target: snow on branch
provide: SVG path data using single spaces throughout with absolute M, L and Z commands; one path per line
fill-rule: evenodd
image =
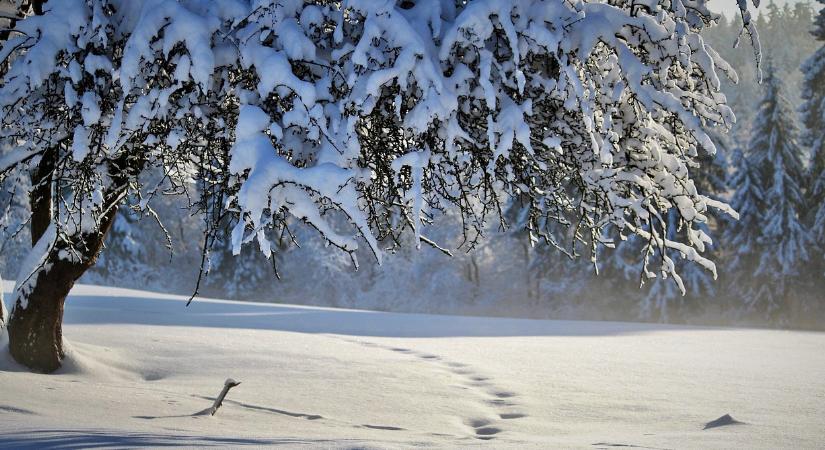
M 577 226 L 590 230 L 590 245 L 597 246 L 604 229 L 635 233 L 709 267 L 698 254 L 709 239 L 700 228 L 710 207 L 730 211 L 696 191 L 691 176 L 699 151 L 715 151 L 705 130 L 714 126 L 729 127 L 735 118 L 719 88 L 718 68 L 730 78 L 736 74 L 701 37 L 700 32 L 717 21 L 703 0 L 650 1 L 514 0 L 476 0 L 459 5 L 452 0 L 378 1 L 263 1 L 51 0 L 44 15 L 20 19 L 0 55 L 7 63 L 0 71 L 2 177 L 12 169 L 30 170 L 50 148 L 58 152 L 51 180 L 56 189 L 72 193 L 58 217 L 74 225 L 62 233 L 85 232 L 101 209 L 100 195 L 116 183 L 142 199 L 141 173 L 157 170 L 176 193 L 196 185 L 200 196 L 189 204 L 213 225 L 230 215 L 237 223 L 231 237 L 235 251 L 254 240 L 267 257 L 272 253 L 271 236 L 281 234 L 289 217 L 305 222 L 337 248 L 354 253 L 363 242 L 380 261 L 383 243 L 407 232 L 438 249 L 421 232 L 439 211 L 460 210 L 470 246 L 492 221 L 505 222 L 502 203 L 515 195 L 531 198 L 523 225 L 534 241 L 552 241 L 547 230 L 564 215 L 578 216 Z M 664 212 L 676 208 L 685 242 L 670 242 L 651 232 Z M 745 0 L 739 0 L 747 31 L 759 48 Z M 664 261 L 661 270 L 675 276 L 674 264 Z

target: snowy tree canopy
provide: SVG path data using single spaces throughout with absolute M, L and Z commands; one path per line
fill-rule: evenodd
M 529 0 L 456 2 L 448 0 L 366 1 L 51 0 L 44 14 L 19 20 L 0 51 L 0 121 L 0 177 L 31 173 L 35 192 L 45 189 L 51 202 L 47 226 L 36 232 L 40 249 L 58 249 L 62 259 L 89 259 L 83 236 L 108 230 L 111 210 L 126 201 L 151 214 L 151 198 L 158 193 L 187 193 L 198 187 L 192 207 L 214 225 L 229 216 L 237 223 L 232 234 L 235 252 L 253 240 L 269 256 L 274 238 L 291 234 L 289 216 L 315 227 L 332 244 L 350 253 L 365 242 L 380 261 L 383 244 L 408 231 L 427 243 L 424 228 L 440 210 L 460 209 L 466 234 L 473 240 L 489 219 L 502 220 L 503 199 L 526 195 L 530 206 L 523 224 L 533 239 L 546 238 L 557 218 L 574 214 L 576 235 L 594 245 L 612 240 L 602 230 L 638 235 L 650 242 L 646 260 L 658 252 L 662 270 L 676 277 L 672 251 L 713 271 L 714 264 L 700 255 L 710 240 L 702 227 L 712 207 L 732 213 L 729 207 L 698 192 L 692 180 L 700 153 L 715 151 L 704 127 L 729 126 L 735 119 L 720 90 L 719 71 L 735 79 L 735 73 L 703 39 L 699 32 L 717 20 L 702 0 L 634 1 Z M 668 233 L 667 210 L 677 210 L 679 234 Z M 753 32 L 746 0 L 738 0 L 747 29 Z M 163 173 L 162 183 L 146 183 L 150 170 Z

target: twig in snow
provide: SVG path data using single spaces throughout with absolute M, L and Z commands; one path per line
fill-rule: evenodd
M 222 404 L 223 401 L 226 396 L 231 388 L 235 387 L 241 384 L 241 383 L 230 378 L 225 381 L 224 387 L 216 399 L 212 407 L 208 410 L 213 417 Z

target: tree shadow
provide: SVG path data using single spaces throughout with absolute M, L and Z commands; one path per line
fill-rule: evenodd
M 263 412 L 282 415 L 290 417 L 314 421 L 314 420 L 325 419 L 320 415 L 288 411 L 274 408 L 250 404 L 228 399 L 224 399 L 223 403 L 235 405 L 247 409 Z M 202 416 L 209 415 L 210 407 L 201 411 L 191 414 L 176 415 L 154 416 L 143 415 L 139 416 L 133 416 L 133 418 L 147 420 L 178 418 L 184 418 L 188 417 L 197 418 Z M 193 395 L 195 398 L 207 400 L 211 402 L 215 402 L 215 397 L 199 395 Z
M 190 447 L 203 448 L 207 447 L 282 446 L 314 445 L 327 446 L 341 443 L 337 441 L 311 440 L 286 438 L 269 439 L 251 438 L 235 438 L 178 434 L 170 435 L 124 431 L 59 429 L 39 429 L 0 434 L 0 448 L 29 449 L 74 449 L 150 447 L 154 448 L 171 447 Z

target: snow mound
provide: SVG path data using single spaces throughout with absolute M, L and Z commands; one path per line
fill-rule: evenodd
M 745 424 L 735 419 L 729 414 L 725 414 L 717 419 L 709 422 L 705 425 L 704 429 L 708 429 L 720 427 L 725 426 L 732 425 Z

